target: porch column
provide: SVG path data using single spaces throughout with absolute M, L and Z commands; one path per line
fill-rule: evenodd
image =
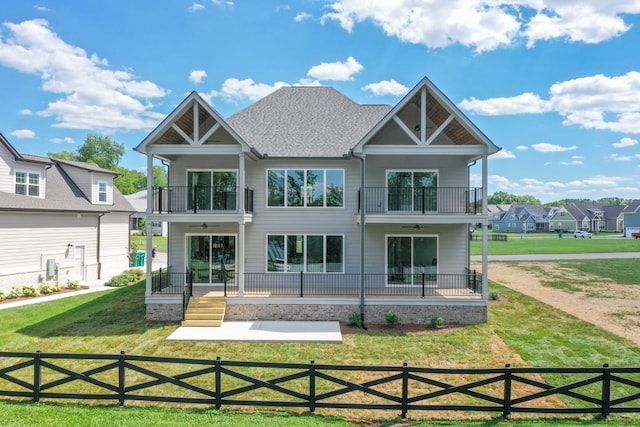
M 149 216 L 152 212 L 153 202 L 153 155 L 147 154 L 147 204 L 145 217 L 146 229 L 146 257 L 145 255 L 146 263 L 146 289 L 145 296 L 151 296 L 152 290 L 152 259 L 151 255 L 152 245 L 152 232 L 151 221 L 149 220 Z
M 482 185 L 483 189 L 482 206 L 482 211 L 484 219 L 482 225 L 483 232 L 482 243 L 482 269 L 483 273 L 482 278 L 482 295 L 483 299 L 488 300 L 489 293 L 488 288 L 488 208 L 487 204 L 488 192 L 488 155 L 482 155 Z
M 239 213 L 243 216 L 246 211 L 245 206 L 245 157 L 244 152 L 239 154 L 238 186 L 237 194 L 238 200 Z
M 238 225 L 238 237 L 236 258 L 236 280 L 238 287 L 238 293 L 240 297 L 244 296 L 244 271 L 245 259 L 244 255 L 245 239 L 245 224 L 243 218 Z

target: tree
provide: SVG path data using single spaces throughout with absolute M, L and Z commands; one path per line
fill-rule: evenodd
M 146 189 L 147 183 L 146 175 L 140 171 L 132 170 L 121 167 L 116 167 L 115 171 L 121 174 L 114 180 L 114 184 L 124 196 L 130 194 Z
M 93 134 L 88 134 L 84 144 L 77 149 L 77 160 L 85 162 L 93 163 L 105 169 L 114 170 L 119 164 L 121 159 L 125 152 L 125 146 L 112 140 L 107 136 L 101 136 Z
M 167 171 L 164 166 L 154 165 L 153 168 L 153 187 L 163 187 L 168 185 L 168 176 Z
M 488 204 L 523 204 L 536 205 L 540 206 L 541 202 L 533 196 L 529 195 L 516 195 L 508 193 L 501 191 L 494 193 L 488 197 Z

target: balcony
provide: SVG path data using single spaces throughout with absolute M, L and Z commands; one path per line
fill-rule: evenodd
M 472 187 L 424 187 L 416 188 L 406 187 L 402 188 L 384 187 L 365 187 L 364 191 L 365 199 L 365 214 L 454 214 L 477 215 L 482 213 L 482 188 Z M 358 190 L 358 198 L 359 214 L 362 208 L 362 190 Z
M 169 186 L 167 187 L 153 187 L 153 202 L 152 209 L 153 213 L 214 213 L 218 212 L 223 213 L 239 213 L 239 188 L 231 186 L 216 187 L 204 186 Z M 246 188 L 244 191 L 244 209 L 245 213 L 253 213 L 253 190 Z

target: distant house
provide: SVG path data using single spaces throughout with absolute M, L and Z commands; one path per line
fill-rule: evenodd
M 510 206 L 505 210 L 501 209 L 489 217 L 491 222 L 492 230 L 498 232 L 517 232 L 521 233 L 532 232 L 549 232 L 549 218 L 555 212 L 555 208 L 546 208 L 536 205 L 531 205 L 515 204 Z
M 131 232 L 135 234 L 144 234 L 146 231 L 146 220 L 145 222 L 147 205 L 147 190 L 143 190 L 126 196 L 125 197 L 136 211 L 131 217 Z M 151 226 L 151 231 L 153 235 L 157 235 L 168 236 L 168 226 L 166 222 L 158 221 L 152 221 Z
M 134 210 L 113 184 L 117 173 L 86 163 L 61 160 L 19 153 L 1 133 L 0 136 L 0 289 L 9 289 L 15 285 L 33 284 L 50 280 L 87 282 L 102 278 L 108 278 L 121 272 L 129 266 L 129 216 Z
M 602 232 L 604 231 L 617 232 L 622 230 L 624 221 L 622 216 L 625 206 L 607 205 L 595 203 L 572 203 L 559 208 L 550 219 L 550 227 L 551 231 L 565 231 L 584 230 L 592 232 Z
M 632 203 L 628 204 L 624 209 L 622 213 L 623 219 L 623 226 L 621 227 L 624 231 L 626 237 L 631 237 L 631 233 L 640 232 L 640 199 L 635 199 Z

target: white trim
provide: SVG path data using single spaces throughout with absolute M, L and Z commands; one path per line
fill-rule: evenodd
M 385 233 L 384 238 L 385 249 L 384 254 L 385 277 L 388 281 L 389 272 L 388 271 L 388 252 L 389 248 L 388 245 L 388 241 L 389 237 L 411 237 L 411 273 L 413 276 L 414 262 L 414 249 L 413 238 L 418 237 L 435 238 L 436 242 L 436 260 L 439 260 L 440 256 L 439 245 L 439 234 L 389 234 Z M 414 284 L 408 285 L 400 284 L 402 285 L 397 285 L 386 283 L 385 286 L 394 286 L 392 287 L 401 286 L 415 286 Z M 439 266 L 440 262 L 437 262 L 436 267 L 436 275 L 439 274 Z M 437 287 L 437 284 L 428 286 L 429 287 Z
M 18 195 L 22 195 L 30 197 L 39 198 L 44 199 L 44 182 L 43 175 L 41 171 L 36 171 L 25 169 L 14 169 L 13 174 L 13 193 Z M 33 196 L 29 194 L 30 182 L 30 175 L 38 175 L 38 196 Z M 17 174 L 26 174 L 26 183 L 20 185 L 26 185 L 25 194 L 21 194 L 16 191 L 17 181 Z
M 187 245 L 189 237 L 196 236 L 217 237 L 234 237 L 234 264 L 237 272 L 238 258 L 237 250 L 238 242 L 238 233 L 208 233 L 198 232 L 196 233 L 184 233 L 184 267 L 188 266 L 188 260 L 189 254 Z M 209 243 L 209 283 L 193 283 L 194 286 L 215 286 L 222 285 L 219 283 L 215 283 L 211 281 L 211 270 L 212 262 L 211 257 L 212 241 L 210 238 Z
M 342 168 L 317 168 L 310 167 L 306 168 L 267 168 L 265 171 L 265 209 L 294 209 L 298 208 L 309 209 L 345 209 L 346 203 L 345 197 L 346 193 L 345 189 L 346 175 L 346 170 Z M 308 206 L 306 194 L 307 188 L 307 171 L 312 171 L 314 170 L 323 171 L 323 191 L 324 197 L 322 206 Z M 288 171 L 297 171 L 299 170 L 304 171 L 304 182 L 302 186 L 302 199 L 304 204 L 300 206 L 288 206 L 288 194 L 287 185 L 288 187 L 287 174 Z M 342 206 L 327 206 L 327 171 L 338 171 L 342 172 Z M 269 171 L 283 171 L 284 191 L 284 206 L 269 206 Z
M 300 271 L 288 271 L 287 266 L 287 236 L 303 236 L 303 268 L 302 272 L 312 274 L 316 273 L 329 274 L 345 274 L 345 268 L 346 264 L 345 257 L 345 245 L 346 239 L 344 234 L 333 234 L 329 233 L 317 234 L 310 233 L 306 234 L 302 233 L 291 233 L 285 234 L 275 233 L 271 234 L 266 232 L 265 237 L 265 272 L 269 274 L 278 273 L 300 273 Z M 323 236 L 323 271 L 313 272 L 307 271 L 307 236 Z M 269 241 L 269 236 L 280 236 L 284 237 L 284 245 L 283 271 L 268 271 L 269 255 L 268 249 Z M 327 263 L 327 248 L 326 239 L 329 236 L 342 238 L 342 271 L 326 271 Z

